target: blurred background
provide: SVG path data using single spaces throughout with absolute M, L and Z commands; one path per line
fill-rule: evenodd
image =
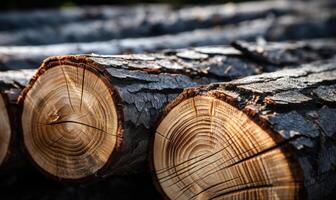
M 15 0 L 11 1 L 7 1 L 2 3 L 1 8 L 2 10 L 9 9 L 20 9 L 43 8 L 60 8 L 76 6 L 91 5 L 124 5 L 144 3 L 151 3 L 170 4 L 175 6 L 179 6 L 187 4 L 218 4 L 232 2 L 237 2 L 250 1 L 248 0 L 216 0 L 212 1 L 202 0 L 197 1 L 187 0 L 149 0 L 145 1 L 131 0 L 88 0 L 53 0 L 49 1 L 39 0 L 30 0 L 29 2 L 24 0 Z
M 199 1 L 195 2 L 178 0 L 172 1 L 157 1 L 137 2 L 132 0 L 128 1 L 111 1 L 105 0 L 95 1 L 83 0 L 65 1 L 48 0 L 50 1 L 35 0 L 27 1 L 19 0 L 1 2 L 0 23 L 0 70 L 31 68 L 37 68 L 43 59 L 49 56 L 69 54 L 85 54 L 89 53 L 104 54 L 138 53 L 151 52 L 163 49 L 183 48 L 195 46 L 216 45 L 227 45 L 236 40 L 242 40 L 254 42 L 286 41 L 328 38 L 333 38 L 336 34 L 336 22 L 335 14 L 336 0 L 302 1 L 276 0 L 270 1 Z
M 22 0 L 2 1 L 0 16 L 0 70 L 32 68 L 37 68 L 43 59 L 49 56 L 69 54 L 85 54 L 89 53 L 106 54 L 138 53 L 151 52 L 163 49 L 171 49 L 210 45 L 229 45 L 232 41 L 241 40 L 252 42 L 292 41 L 327 38 L 333 38 L 336 34 L 336 1 L 332 0 L 306 1 L 302 0 L 242 1 L 228 1 L 224 0 L 212 1 L 196 1 L 180 0 L 168 1 L 164 0 L 140 2 L 134 0 L 124 1 L 113 1 L 103 0 L 93 1 L 85 0 L 61 1 L 51 0 L 47 1 L 37 0 L 26 1 Z

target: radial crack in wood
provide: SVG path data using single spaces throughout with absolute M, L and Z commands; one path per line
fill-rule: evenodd
M 228 82 L 214 84 L 186 89 L 167 106 L 159 122 L 152 146 L 152 166 L 155 180 L 160 191 L 169 199 L 331 199 L 335 196 L 336 182 L 336 147 L 335 142 L 336 127 L 334 121 L 336 117 L 336 103 L 333 96 L 335 90 L 336 76 L 336 56 L 331 59 L 306 64 L 296 69 L 287 69 L 238 79 Z
M 264 130 L 249 118 L 246 114 L 229 104 L 214 97 L 198 96 L 184 100 L 172 109 L 162 121 L 157 129 L 154 144 L 154 155 L 153 160 L 157 178 L 165 194 L 171 199 L 210 199 L 221 198 L 233 199 L 268 198 L 292 199 L 297 195 L 298 185 L 291 171 L 290 163 L 275 140 Z
M 39 79 L 26 94 L 22 116 L 22 125 L 25 145 L 30 155 L 37 165 L 55 177 L 67 179 L 80 179 L 94 174 L 106 164 L 117 144 L 118 119 L 114 100 L 110 89 L 102 79 L 98 75 L 84 68 L 70 65 L 59 65 L 48 70 L 39 77 Z

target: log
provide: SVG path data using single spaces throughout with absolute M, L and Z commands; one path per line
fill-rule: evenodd
M 0 23 L 6 29 L 0 32 L 0 45 L 36 45 L 75 42 L 84 42 L 101 41 L 124 38 L 152 36 L 166 34 L 171 34 L 203 28 L 208 28 L 221 25 L 236 24 L 240 22 L 262 18 L 269 16 L 281 16 L 287 14 L 297 13 L 307 7 L 307 4 L 303 4 L 299 2 L 295 3 L 287 1 L 262 1 L 260 2 L 254 2 L 235 4 L 229 4 L 221 5 L 184 7 L 176 10 L 171 7 L 162 5 L 151 6 L 115 7 L 101 7 L 77 8 L 73 10 L 57 11 L 50 12 L 44 11 L 40 11 L 24 13 L 7 13 L 0 15 Z M 23 26 L 28 28 L 18 30 L 17 28 L 10 31 L 9 27 Z
M 232 81 L 187 89 L 168 105 L 165 109 L 155 132 L 152 147 L 152 167 L 157 187 L 166 198 L 173 199 L 322 199 L 332 199 L 336 190 L 336 147 L 335 143 L 336 125 L 334 121 L 336 117 L 336 57 L 331 59 L 308 64 L 296 69 L 288 69 L 275 72 L 252 76 Z
M 153 52 L 164 49 L 182 48 L 186 48 L 194 46 L 226 45 L 236 40 L 254 41 L 258 38 L 265 38 L 271 41 L 298 39 L 303 40 L 306 38 L 325 38 L 332 37 L 336 34 L 335 25 L 336 17 L 326 14 L 326 16 L 318 17 L 298 18 L 294 16 L 288 16 L 276 18 L 259 19 L 240 23 L 236 25 L 197 30 L 181 33 L 174 35 L 167 35 L 144 38 L 140 38 L 113 40 L 101 42 L 79 43 L 75 43 L 35 46 L 19 46 L 7 47 L 9 46 L 0 47 L 0 67 L 4 69 L 16 69 L 33 68 L 41 63 L 46 57 L 59 55 L 74 54 L 85 54 L 90 53 L 114 55 L 115 54 Z M 277 22 L 282 26 L 276 26 Z
M 225 47 L 205 47 L 201 48 L 165 51 L 164 53 L 111 56 L 88 55 L 53 57 L 46 60 L 21 95 L 19 102 L 22 111 L 21 115 L 21 122 L 24 145 L 27 153 L 34 164 L 42 171 L 49 176 L 64 181 L 84 181 L 104 178 L 111 175 L 121 175 L 141 172 L 146 169 L 148 144 L 154 124 L 164 106 L 185 88 L 222 80 L 231 80 L 235 78 L 260 73 L 267 70 L 275 70 L 284 66 L 258 63 L 233 48 Z M 282 59 L 297 55 L 304 48 L 291 48 L 287 47 L 279 51 L 272 51 L 264 54 L 269 55 Z M 279 56 L 287 53 L 287 56 Z
M 79 199 L 91 198 L 98 199 L 114 198 L 119 199 L 133 199 L 137 198 L 150 199 L 159 199 L 151 180 L 151 176 L 148 172 L 144 173 L 127 176 L 114 176 L 102 181 L 85 184 L 75 184 L 71 185 L 50 181 L 45 177 L 31 165 L 27 162 L 26 157 L 22 152 L 19 134 L 17 124 L 19 120 L 18 118 L 16 101 L 17 97 L 24 85 L 26 85 L 33 76 L 36 70 L 14 70 L 12 71 L 0 72 L 0 85 L 4 93 L 2 93 L 6 99 L 8 112 L 11 117 L 9 121 L 12 123 L 11 145 L 7 148 L 9 151 L 4 162 L 0 162 L 0 199 L 66 199 L 70 198 Z M 0 113 L 0 122 L 4 123 L 1 108 Z M 2 142 L 3 135 L 1 123 L 0 141 Z M 4 147 L 1 143 L 0 147 Z
M 1 117 L 0 126 L 0 143 L 0 167 L 6 159 L 8 154 L 9 148 L 10 139 L 11 131 L 9 117 L 7 109 L 7 100 L 0 92 L 0 119 Z
M 21 168 L 25 163 L 21 150 L 19 137 L 18 126 L 19 119 L 18 118 L 18 113 L 16 101 L 24 85 L 26 85 L 29 79 L 32 78 L 33 71 L 25 70 L 21 70 L 23 71 L 0 72 L 0 134 L 0 177 L 3 178 L 6 176 L 7 178 L 17 172 L 14 171 Z

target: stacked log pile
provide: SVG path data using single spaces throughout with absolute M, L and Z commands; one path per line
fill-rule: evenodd
M 0 46 L 0 61 L 0 199 L 138 199 L 331 199 L 335 193 L 336 187 L 335 105 L 336 99 L 336 52 L 334 3 L 327 1 L 306 3 L 299 1 L 261 1 L 257 2 L 198 7 L 194 6 L 175 8 L 165 5 L 132 6 L 128 7 L 114 6 L 83 7 L 65 10 L 6 12 L 0 14 Z

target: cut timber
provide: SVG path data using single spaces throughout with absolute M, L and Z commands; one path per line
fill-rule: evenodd
M 303 198 L 314 199 L 323 199 L 332 197 L 336 190 L 336 146 L 335 142 L 336 132 L 336 125 L 334 121 L 336 117 L 336 58 L 325 61 L 321 61 L 305 65 L 297 69 L 290 69 L 248 77 L 225 83 L 187 89 L 168 105 L 157 128 L 153 142 L 152 165 L 159 190 L 169 199 L 299 199 Z
M 47 70 L 39 79 L 35 84 L 31 91 L 26 98 L 22 119 L 22 127 L 24 131 L 25 144 L 30 154 L 36 163 L 45 170 L 57 176 L 68 178 L 81 178 L 85 176 L 91 175 L 106 164 L 112 152 L 119 144 L 120 130 L 120 126 L 117 125 L 119 120 L 117 116 L 116 103 L 113 97 L 113 92 L 106 80 L 102 79 L 99 75 L 80 67 L 75 67 L 65 64 Z
M 20 104 L 23 108 L 21 122 L 25 147 L 32 160 L 37 166 L 50 175 L 59 179 L 74 180 L 79 180 L 92 177 L 102 177 L 112 174 L 121 174 L 138 172 L 145 169 L 150 131 L 162 108 L 173 98 L 186 87 L 245 76 L 259 73 L 264 70 L 263 66 L 251 61 L 234 48 L 228 47 L 206 47 L 202 48 L 174 51 L 172 50 L 159 54 L 113 56 L 75 56 L 53 57 L 44 62 L 37 73 L 28 85 L 20 99 Z
M 24 91 L 20 101 L 23 110 L 21 121 L 25 147 L 33 162 L 41 169 L 48 174 L 59 179 L 72 180 L 79 180 L 103 177 L 114 174 L 122 174 L 139 172 L 145 169 L 150 132 L 162 109 L 166 104 L 185 88 L 198 85 L 227 80 L 259 73 L 264 71 L 280 69 L 282 65 L 260 64 L 253 61 L 248 57 L 231 47 L 204 47 L 176 51 L 172 50 L 159 54 L 131 55 L 117 56 L 75 56 L 53 57 L 44 62 L 37 73 Z M 287 60 L 287 56 L 275 56 L 286 54 L 295 56 L 294 52 L 303 50 L 300 46 L 285 46 L 282 51 L 272 51 L 268 54 Z M 308 61 L 301 58 L 302 62 Z
M 209 70 L 207 66 L 211 63 L 215 74 L 215 69 L 228 67 L 233 68 L 224 73 L 218 75 L 222 79 L 226 79 L 258 73 L 260 69 L 258 65 L 244 58 L 240 59 L 241 54 L 233 48 L 218 48 L 212 49 L 220 55 L 200 53 L 193 50 L 187 50 L 175 52 L 171 51 L 163 54 L 113 56 L 109 57 L 99 56 L 76 56 L 54 57 L 45 61 L 42 66 L 24 91 L 20 101 L 23 108 L 21 121 L 25 147 L 32 160 L 43 170 L 54 177 L 61 179 L 76 180 L 88 178 L 92 176 L 100 177 L 110 174 L 128 173 L 128 172 L 143 170 L 146 159 L 147 144 L 149 136 L 148 132 L 163 106 L 186 87 L 209 83 L 220 78 L 205 78 Z M 227 58 L 226 64 L 220 60 Z
M 8 154 L 10 139 L 11 131 L 8 113 L 6 103 L 5 104 L 6 101 L 2 95 L 0 95 L 0 138 L 0 167 Z
M 19 143 L 18 122 L 18 117 L 16 101 L 22 89 L 22 85 L 26 85 L 28 81 L 33 75 L 33 70 L 22 70 L 20 71 L 16 71 L 0 72 L 0 137 L 0 176 L 4 175 L 8 175 L 8 171 L 14 171 L 24 163 L 22 160 L 22 155 L 20 151 Z

